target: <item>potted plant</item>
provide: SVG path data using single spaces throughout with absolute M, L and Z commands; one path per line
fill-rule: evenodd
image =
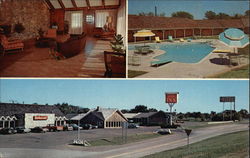
M 17 22 L 19 23 L 15 24 L 14 28 L 15 32 L 20 33 L 21 33 L 26 29 L 24 27 L 21 23 Z
M 114 36 L 114 40 L 110 42 L 111 44 L 112 50 L 117 53 L 125 53 L 124 45 L 123 40 L 123 39 L 122 35 L 119 34 Z

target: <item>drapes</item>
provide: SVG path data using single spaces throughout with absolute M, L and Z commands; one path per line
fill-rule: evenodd
M 72 34 L 82 34 L 83 30 L 83 15 L 82 11 L 66 11 L 65 14 L 65 20 L 69 22 L 69 33 Z

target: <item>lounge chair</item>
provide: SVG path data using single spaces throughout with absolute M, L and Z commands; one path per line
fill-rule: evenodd
M 168 40 L 169 42 L 173 42 L 173 37 L 172 36 L 168 36 Z
M 161 41 L 159 37 L 155 37 L 156 44 L 157 43 L 161 43 Z
M 20 50 L 20 48 L 23 52 L 24 46 L 24 45 L 22 41 L 20 40 L 8 40 L 6 36 L 5 35 L 1 35 L 3 36 L 0 36 L 1 42 L 2 48 L 3 46 L 3 55 L 4 55 L 6 51 L 15 50 Z
M 180 42 L 184 42 L 184 39 L 182 38 L 179 39 Z
M 188 37 L 187 42 L 191 42 L 192 40 L 193 39 L 189 38 Z
M 214 50 L 213 53 L 232 53 L 232 51 L 230 50 L 224 50 L 220 49 L 222 50 L 218 49 L 216 50 Z

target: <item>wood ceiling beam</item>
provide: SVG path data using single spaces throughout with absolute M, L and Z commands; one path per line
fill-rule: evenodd
M 78 8 L 76 4 L 75 0 L 71 0 L 72 4 L 73 4 L 74 8 Z
M 45 0 L 45 1 L 49 7 L 49 8 L 54 10 L 55 8 L 54 7 L 49 0 Z
M 105 7 L 105 0 L 102 0 L 102 5 L 104 9 Z
M 63 0 L 58 0 L 59 4 L 60 4 L 61 8 L 65 9 L 65 7 L 62 1 Z
M 87 8 L 91 8 L 89 0 L 86 0 L 87 6 Z
M 80 7 L 76 8 L 66 8 L 63 10 L 68 11 L 76 11 L 80 10 L 89 9 L 89 7 Z M 110 6 L 106 6 L 105 9 L 118 9 L 119 7 L 119 5 L 114 5 Z M 96 10 L 103 10 L 103 7 L 101 6 L 94 6 L 96 7 L 91 7 L 91 9 Z M 62 9 L 58 9 L 56 10 L 60 10 Z

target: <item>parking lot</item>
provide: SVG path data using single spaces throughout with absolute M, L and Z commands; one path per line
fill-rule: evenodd
M 72 148 L 68 145 L 74 141 L 72 140 L 77 138 L 77 131 L 63 131 L 59 132 L 35 133 L 18 134 L 8 135 L 0 135 L 0 148 L 30 148 L 51 149 L 67 149 Z M 80 139 L 93 140 L 105 138 L 110 138 L 120 136 L 122 136 L 122 130 L 121 128 L 119 129 L 103 129 L 81 130 L 80 133 Z M 159 128 L 160 127 L 139 127 L 141 128 L 133 129 L 127 129 L 127 131 L 128 135 L 142 133 L 152 132 Z

